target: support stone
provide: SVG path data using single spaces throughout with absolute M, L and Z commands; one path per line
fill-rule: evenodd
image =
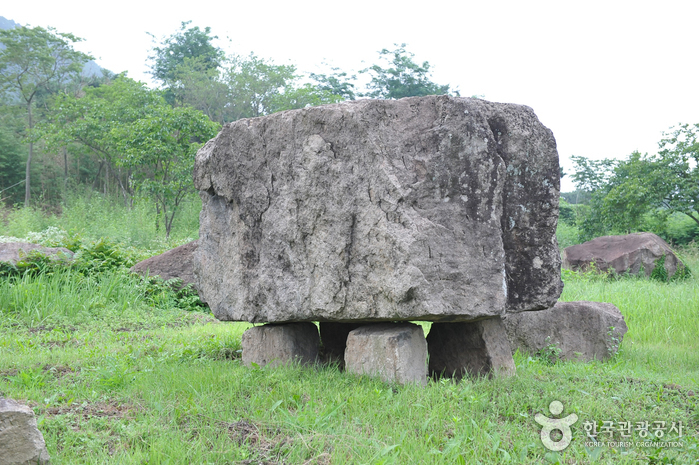
M 513 375 L 516 370 L 509 342 L 501 319 L 498 317 L 474 322 L 458 323 L 433 323 L 427 338 L 430 356 L 429 365 L 429 371 L 432 376 L 447 376 L 459 379 L 468 374 L 472 376 Z
M 340 370 L 344 369 L 344 356 L 347 343 L 347 337 L 351 331 L 358 328 L 364 324 L 360 323 L 349 323 L 327 322 L 320 322 L 319 327 L 322 350 L 321 357 L 324 363 L 337 363 Z
M 362 326 L 348 333 L 347 346 L 345 352 L 345 368 L 347 372 L 380 377 L 384 382 L 397 382 L 402 384 L 415 383 L 425 386 L 427 382 L 427 346 L 422 327 L 411 323 L 379 323 Z
M 290 363 L 313 364 L 317 360 L 319 348 L 319 337 L 317 327 L 312 323 L 306 322 L 302 323 L 268 324 L 247 329 L 242 337 L 242 359 L 245 366 L 250 366 L 254 363 L 261 367 L 268 365 L 273 367 Z

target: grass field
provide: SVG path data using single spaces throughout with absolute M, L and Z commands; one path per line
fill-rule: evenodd
M 125 265 L 101 271 L 52 271 L 0 280 L 0 394 L 29 404 L 35 411 L 54 464 L 225 464 L 232 463 L 347 464 L 423 464 L 655 463 L 695 464 L 699 456 L 699 409 L 699 273 L 685 281 L 667 284 L 635 279 L 607 280 L 584 275 L 567 275 L 562 300 L 608 301 L 620 308 L 630 328 L 617 355 L 606 363 L 549 362 L 532 354 L 516 354 L 517 376 L 508 378 L 431 381 L 426 388 L 386 384 L 371 378 L 348 375 L 331 366 L 248 369 L 240 362 L 240 336 L 249 324 L 219 322 L 206 312 L 182 310 L 175 295 L 164 287 L 155 288 L 123 271 Z M 563 416 L 575 413 L 579 420 L 572 426 L 573 442 L 565 451 L 555 453 L 543 448 L 536 413 L 552 416 L 547 408 L 554 399 L 564 404 Z M 595 423 L 601 431 L 604 422 L 633 422 L 632 439 L 623 439 L 618 432 L 596 436 L 603 446 L 587 444 L 585 425 Z M 684 252 L 690 267 L 699 271 L 698 255 L 690 249 Z M 672 447 L 644 443 L 659 433 Z M 636 425 L 648 421 L 650 437 L 644 439 Z M 606 441 L 632 441 L 632 445 L 606 445 Z M 673 423 L 683 431 L 671 431 Z

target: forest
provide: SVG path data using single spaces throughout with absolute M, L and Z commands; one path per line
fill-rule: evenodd
M 49 28 L 0 23 L 0 88 L 0 243 L 23 241 L 67 249 L 76 254 L 69 263 L 32 253 L 14 265 L 0 261 L 0 397 L 15 398 L 33 409 L 53 464 L 289 464 L 452 464 L 501 463 L 524 464 L 690 464 L 699 459 L 699 341 L 699 141 L 699 122 L 668 127 L 655 154 L 621 154 L 609 160 L 574 156 L 574 171 L 560 174 L 573 180 L 576 191 L 561 193 L 557 236 L 560 249 L 604 235 L 651 231 L 666 239 L 693 272 L 675 280 L 562 269 L 564 288 L 559 301 L 610 302 L 621 311 L 629 330 L 606 360 L 562 360 L 556 340 L 537 353 L 515 352 L 516 376 L 430 379 L 426 388 L 349 375 L 336 365 L 245 367 L 241 360 L 241 336 L 250 323 L 217 321 L 192 287 L 130 272 L 135 263 L 198 238 L 201 203 L 191 180 L 196 152 L 228 122 L 281 111 L 362 98 L 392 99 L 435 94 L 459 95 L 459 90 L 433 81 L 430 62 L 417 62 L 406 44 L 394 44 L 367 58 L 375 63 L 353 73 L 327 65 L 325 73 L 311 73 L 255 55 L 227 55 L 216 43 L 214 31 L 185 22 L 169 36 L 154 39 L 148 62 L 155 87 L 97 67 L 90 56 L 74 49 L 81 38 Z M 577 416 L 571 445 L 561 452 L 543 448 L 537 416 L 553 414 L 553 399 Z M 631 441 L 610 430 L 606 443 L 590 432 L 623 422 L 646 426 Z M 419 322 L 428 333 L 431 323 Z

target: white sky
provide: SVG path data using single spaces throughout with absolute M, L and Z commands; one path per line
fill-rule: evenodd
M 192 26 L 209 27 L 222 40 L 217 44 L 229 53 L 244 54 L 251 52 L 280 64 L 295 64 L 299 71 L 319 72 L 322 60 L 349 72 L 377 62 L 377 51 L 405 41 L 418 62 L 426 60 L 434 67 L 433 81 L 458 88 L 463 96 L 482 95 L 488 100 L 529 105 L 556 136 L 561 163 L 567 172 L 571 172 L 570 154 L 594 158 L 625 157 L 634 150 L 655 153 L 662 132 L 679 123 L 699 123 L 699 35 L 696 24 L 699 13 L 699 0 L 629 1 L 540 1 L 436 0 L 411 3 L 407 1 L 358 0 L 343 2 L 300 0 L 235 1 L 198 1 L 123 0 L 116 2 L 37 0 L 2 2 L 0 16 L 31 26 L 53 26 L 60 32 L 70 32 L 86 40 L 76 48 L 94 55 L 98 64 L 114 72 L 128 71 L 131 78 L 150 82 L 146 62 L 152 42 L 146 31 L 160 38 L 178 31 L 181 21 L 192 20 Z M 563 180 L 562 191 L 574 189 L 568 177 Z

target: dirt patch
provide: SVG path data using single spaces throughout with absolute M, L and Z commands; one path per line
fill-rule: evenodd
M 121 419 L 139 411 L 139 408 L 129 404 L 122 404 L 115 401 L 101 402 L 92 404 L 85 402 L 81 404 L 72 404 L 68 406 L 58 407 L 48 407 L 43 413 L 48 416 L 52 416 L 72 414 L 81 416 L 84 420 L 88 420 L 92 418 L 104 418 L 104 417 Z
M 10 369 L 8 370 L 0 370 L 0 379 L 4 379 L 9 380 L 10 377 L 12 377 L 16 376 L 19 372 L 19 370 L 15 369 Z
M 75 369 L 65 365 L 56 365 L 54 366 L 47 364 L 41 367 L 44 372 L 53 374 L 55 377 L 59 377 L 74 373 L 75 373 Z

